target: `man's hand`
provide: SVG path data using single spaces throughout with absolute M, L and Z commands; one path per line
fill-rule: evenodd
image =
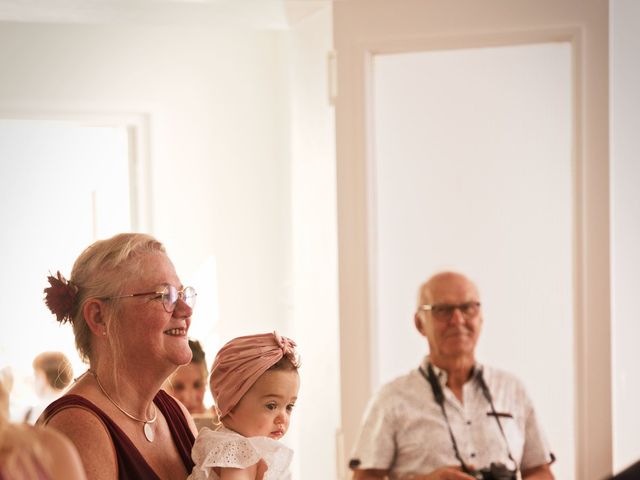
M 475 478 L 461 471 L 460 467 L 454 466 L 449 466 L 447 467 L 442 467 L 428 474 L 412 474 L 402 477 L 402 480 L 475 480 Z
M 554 480 L 554 477 L 551 471 L 549 464 L 546 464 L 526 470 L 522 472 L 522 478 L 528 480 Z

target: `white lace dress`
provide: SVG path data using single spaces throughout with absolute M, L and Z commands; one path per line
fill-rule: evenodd
M 261 458 L 269 467 L 262 480 L 290 480 L 289 466 L 293 455 L 293 451 L 278 441 L 265 437 L 245 437 L 225 428 L 220 429 L 215 431 L 205 427 L 199 432 L 192 450 L 192 458 L 196 464 L 187 480 L 216 480 L 220 478 L 214 471 L 213 467 L 222 467 L 245 468 L 256 464 Z

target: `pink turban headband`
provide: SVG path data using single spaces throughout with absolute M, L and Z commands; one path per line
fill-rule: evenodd
M 286 356 L 297 369 L 299 365 L 295 349 L 296 343 L 286 337 L 282 337 L 275 332 L 271 333 L 246 336 L 236 338 L 226 343 L 217 354 L 213 364 L 210 379 L 210 385 L 220 418 L 225 417 L 237 404 L 244 395 L 265 372 L 279 361 Z

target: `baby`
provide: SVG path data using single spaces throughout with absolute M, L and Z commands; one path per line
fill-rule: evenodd
M 235 338 L 227 343 L 218 353 L 214 361 L 210 378 L 210 385 L 220 423 L 216 430 L 203 428 L 197 438 L 192 451 L 192 457 L 196 465 L 187 480 L 290 480 L 289 466 L 293 452 L 278 441 L 287 432 L 291 415 L 299 390 L 298 360 L 293 341 L 274 332 Z

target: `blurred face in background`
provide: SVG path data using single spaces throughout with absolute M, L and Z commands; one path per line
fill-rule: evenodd
M 206 413 L 206 408 L 203 402 L 205 392 L 207 372 L 204 364 L 192 362 L 190 364 L 179 367 L 171 378 L 169 392 L 182 403 L 183 403 L 191 414 Z

